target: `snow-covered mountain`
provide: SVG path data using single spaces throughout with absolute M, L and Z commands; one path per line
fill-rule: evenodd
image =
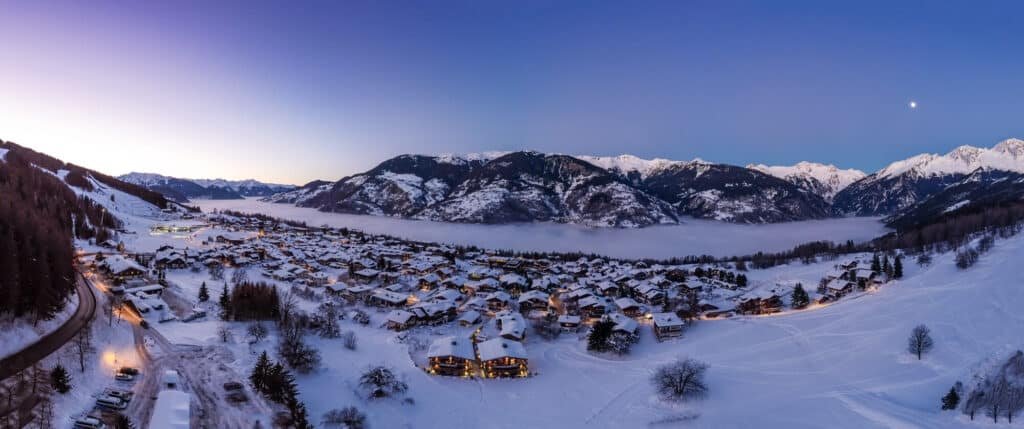
M 808 191 L 821 196 L 829 202 L 839 192 L 851 184 L 865 177 L 866 173 L 855 169 L 841 169 L 836 166 L 810 162 L 800 162 L 792 166 L 769 166 L 762 164 L 751 164 L 747 167 L 788 181 Z
M 198 198 L 215 199 L 238 199 L 249 196 L 268 196 L 295 189 L 294 185 L 285 185 L 264 183 L 252 179 L 233 181 L 221 179 L 186 179 L 173 177 L 152 173 L 143 173 L 133 172 L 119 177 L 120 180 L 142 186 L 161 193 L 175 201 L 186 202 L 190 199 Z
M 231 190 L 245 197 L 268 196 L 281 192 L 285 192 L 297 188 L 293 185 L 270 183 L 263 182 L 252 179 L 238 180 L 212 179 L 193 179 L 194 182 L 204 187 L 209 188 L 213 187 Z
M 1007 139 L 990 148 L 981 148 L 970 146 L 961 146 L 944 155 L 932 154 L 922 154 L 898 161 L 850 185 L 836 195 L 833 204 L 839 212 L 855 215 L 892 215 L 907 209 L 953 185 L 957 184 L 970 174 L 980 169 L 1024 173 L 1024 140 Z
M 394 216 L 457 222 L 492 223 L 540 221 L 575 223 L 586 225 L 629 227 L 678 222 L 679 215 L 756 223 L 828 217 L 832 213 L 822 198 L 781 179 L 750 169 L 700 161 L 645 160 L 629 155 L 614 157 L 581 157 L 533 152 L 512 152 L 469 155 L 402 155 L 386 161 L 369 171 L 344 178 L 329 186 L 320 182 L 270 197 L 266 201 L 292 203 L 327 211 Z

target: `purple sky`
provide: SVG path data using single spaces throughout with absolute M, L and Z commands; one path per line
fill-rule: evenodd
M 706 159 L 719 162 L 787 164 L 809 160 L 869 170 L 920 152 L 944 152 L 962 143 L 988 147 L 1009 136 L 1024 136 L 1024 34 L 1013 19 L 1024 11 L 1024 3 L 1014 2 L 695 2 L 613 2 L 359 1 L 320 2 L 5 2 L 0 17 L 0 137 L 112 174 L 145 171 L 188 177 L 254 178 L 291 183 L 343 177 L 397 154 L 529 149 L 560 153 Z

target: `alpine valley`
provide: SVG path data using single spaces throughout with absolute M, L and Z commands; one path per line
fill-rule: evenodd
M 574 156 L 527 151 L 456 155 L 402 155 L 385 161 L 370 170 L 332 182 L 318 181 L 264 197 L 265 201 L 309 207 L 323 211 L 469 223 L 555 222 L 601 227 L 639 227 L 683 222 L 688 217 L 743 223 L 771 223 L 848 216 L 887 216 L 893 227 L 950 212 L 971 210 L 978 203 L 988 204 L 1020 200 L 1024 192 L 1024 141 L 1010 138 L 990 148 L 962 146 L 944 155 L 923 154 L 893 163 L 873 174 L 804 161 L 792 166 L 749 165 L 745 167 L 702 161 L 646 160 L 628 154 L 615 157 Z M 121 178 L 164 193 L 168 183 Z

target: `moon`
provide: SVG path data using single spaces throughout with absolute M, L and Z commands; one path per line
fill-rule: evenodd
M 918 102 L 911 100 L 908 104 L 910 109 L 916 109 L 918 104 L 916 103 Z

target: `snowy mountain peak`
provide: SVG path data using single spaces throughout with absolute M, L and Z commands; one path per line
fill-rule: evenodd
M 473 161 L 481 161 L 486 162 L 505 155 L 511 152 L 507 151 L 487 151 L 478 153 L 458 154 L 448 153 L 437 155 L 435 160 L 440 163 L 444 163 L 460 165 Z
M 788 181 L 820 195 L 828 200 L 844 188 L 866 176 L 864 172 L 854 169 L 841 169 L 833 165 L 803 161 L 791 166 L 769 166 L 762 164 L 752 164 L 747 167 Z
M 993 151 L 1008 155 L 1014 158 L 1019 158 L 1024 157 L 1024 140 L 1014 138 L 1010 138 L 999 143 L 992 148 Z
M 900 161 L 894 162 L 877 173 L 878 177 L 885 178 L 908 174 L 917 177 L 925 177 L 955 174 L 968 174 L 980 168 L 1016 172 L 1024 172 L 1024 141 L 1017 139 L 1007 139 L 990 148 L 980 148 L 966 145 L 955 148 L 945 155 L 929 154 L 922 154 Z
M 645 159 L 629 154 L 622 154 L 624 155 L 601 157 L 597 156 L 575 156 L 575 158 L 580 159 L 594 165 L 610 171 L 616 171 L 621 174 L 626 174 L 632 172 L 636 172 L 643 178 L 650 176 L 652 173 L 672 166 L 685 165 L 692 163 L 707 163 L 697 158 L 690 162 L 672 160 L 661 158 Z

